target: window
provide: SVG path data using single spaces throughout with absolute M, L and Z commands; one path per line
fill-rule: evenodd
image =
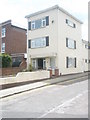
M 35 29 L 35 21 L 32 21 L 31 24 L 31 29 Z
M 2 53 L 5 53 L 5 43 L 2 43 Z
M 85 59 L 85 63 L 90 63 L 90 60 L 89 59 Z
M 90 59 L 89 62 L 90 64 Z
M 2 28 L 2 37 L 5 37 L 6 29 L 4 28 Z
M 74 49 L 76 49 L 76 41 L 68 38 L 66 38 L 66 47 Z
M 38 39 L 31 40 L 31 48 L 35 48 L 44 47 L 46 46 L 46 39 L 44 38 L 36 38 Z
M 76 68 L 76 58 L 72 58 L 66 57 L 66 67 L 69 68 L 74 68 L 72 67 Z
M 75 24 L 69 20 L 67 18 L 66 20 L 66 24 L 67 24 L 72 27 L 75 28 L 76 28 L 76 24 Z
M 28 30 L 32 30 L 41 28 L 49 25 L 49 16 L 45 17 L 44 18 L 33 21 L 28 22 Z
M 31 40 L 28 40 L 28 48 L 31 48 Z
M 87 63 L 87 59 L 85 59 L 85 63 Z
M 42 21 L 42 27 L 45 27 L 46 25 L 46 18 L 43 18 Z
M 90 49 L 90 45 L 86 44 L 85 43 L 85 48 Z
M 33 39 L 28 41 L 28 48 L 37 48 L 49 46 L 49 37 L 48 36 L 46 37 L 39 38 Z

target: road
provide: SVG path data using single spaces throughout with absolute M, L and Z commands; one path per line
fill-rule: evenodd
M 0 111 L 2 112 L 2 117 L 5 118 L 80 118 L 87 118 L 88 116 L 88 82 L 87 77 L 82 77 L 84 78 L 73 79 L 72 81 L 60 83 L 55 84 L 47 86 L 37 89 L 12 96 L 10 96 L 1 100 L 0 101 L 1 106 L 2 106 Z M 75 81 L 75 80 L 80 82 L 73 82 L 73 80 Z

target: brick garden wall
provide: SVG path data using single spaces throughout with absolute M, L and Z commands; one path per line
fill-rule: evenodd
M 23 71 L 21 70 L 26 69 L 26 62 L 23 62 L 25 63 L 21 63 L 23 64 L 18 67 L 14 67 L 6 68 L 0 68 L 0 76 L 11 75 L 18 74 L 16 73 Z

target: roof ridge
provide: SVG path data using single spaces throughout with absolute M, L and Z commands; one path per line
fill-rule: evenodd
M 54 6 L 47 8 L 43 10 L 38 11 L 25 16 L 25 18 L 29 18 L 42 13 L 55 9 L 57 9 L 61 11 L 71 17 L 77 21 L 81 24 L 83 24 L 83 22 L 78 19 L 71 14 L 61 7 L 58 6 L 60 5 L 54 5 Z

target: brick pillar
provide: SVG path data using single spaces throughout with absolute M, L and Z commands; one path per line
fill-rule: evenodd
M 50 73 L 50 79 L 52 76 L 52 69 L 48 69 L 48 70 Z
M 59 76 L 59 69 L 55 69 L 55 76 Z

